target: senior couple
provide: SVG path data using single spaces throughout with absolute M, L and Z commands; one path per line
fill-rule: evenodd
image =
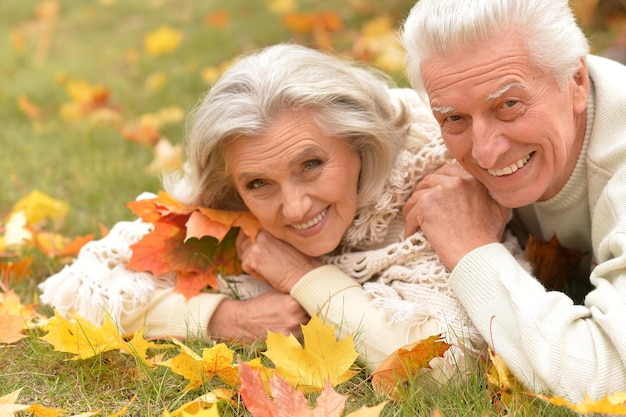
M 187 159 L 184 172 L 165 178 L 165 189 L 184 203 L 222 209 L 251 211 L 263 228 L 254 242 L 241 233 L 236 244 L 245 275 L 221 277 L 221 291 L 204 292 L 188 300 L 174 290 L 175 279 L 125 269 L 131 245 L 150 229 L 140 221 L 118 223 L 107 237 L 87 245 L 73 264 L 43 282 L 41 299 L 65 314 L 76 313 L 98 320 L 110 313 L 127 332 L 144 326 L 148 336 L 196 336 L 249 342 L 265 337 L 267 330 L 301 335 L 300 325 L 316 314 L 335 324 L 339 337 L 354 333 L 362 360 L 372 369 L 401 346 L 440 333 L 453 347 L 432 363 L 432 376 L 441 383 L 476 367 L 476 357 L 492 342 L 511 371 L 531 391 L 552 393 L 574 401 L 626 390 L 626 95 L 626 66 L 591 54 L 566 0 L 419 0 L 401 29 L 411 89 L 396 89 L 387 77 L 370 69 L 296 45 L 276 45 L 239 58 L 217 81 L 197 108 L 187 140 Z M 580 262 L 563 291 L 548 290 L 535 275 L 522 250 L 529 236 L 547 240 L 556 235 L 561 245 L 591 262 Z M 578 305 L 566 289 L 588 284 L 590 289 Z

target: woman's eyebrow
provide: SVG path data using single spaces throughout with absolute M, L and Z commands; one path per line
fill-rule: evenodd
M 320 148 L 317 146 L 308 146 L 302 150 L 293 158 L 291 160 L 288 165 L 290 169 L 301 162 L 304 159 L 314 156 L 318 156 Z

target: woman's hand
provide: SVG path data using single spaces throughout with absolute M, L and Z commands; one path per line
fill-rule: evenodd
M 267 330 L 287 335 L 292 334 L 299 339 L 302 339 L 301 324 L 308 323 L 310 316 L 293 297 L 275 290 L 270 290 L 258 296 L 247 300 L 224 299 L 218 306 L 210 320 L 208 331 L 211 336 L 228 340 L 238 340 L 246 343 L 250 343 L 256 340 L 264 340 L 267 336 Z
M 488 191 L 481 183 L 459 166 L 448 163 L 423 179 L 416 187 L 412 195 L 403 208 L 403 216 L 405 220 L 405 236 L 410 236 L 420 227 L 446 267 L 452 270 L 463 257 L 472 250 L 484 245 L 500 241 L 509 217 L 510 210 L 501 206 L 489 195 Z
M 238 254 L 242 262 L 242 269 L 251 276 L 267 283 L 277 290 L 288 294 L 301 277 L 312 270 L 323 265 L 321 261 L 303 254 L 292 246 L 274 237 L 262 229 L 257 235 L 254 243 L 244 234 L 240 232 L 237 238 L 237 246 Z

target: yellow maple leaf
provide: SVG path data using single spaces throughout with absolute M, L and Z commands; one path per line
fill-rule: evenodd
M 24 410 L 24 411 L 32 414 L 37 417 L 58 417 L 65 414 L 66 410 L 59 408 L 50 408 L 42 406 L 39 404 L 35 404 Z
M 64 201 L 53 198 L 46 194 L 38 190 L 34 190 L 29 194 L 18 201 L 13 208 L 10 215 L 24 210 L 27 225 L 34 225 L 45 219 L 55 220 L 64 218 L 69 210 L 68 204 Z
M 14 416 L 17 412 L 28 409 L 30 407 L 29 405 L 15 404 L 18 398 L 21 391 L 21 388 L 10 393 L 0 397 L 0 416 Z
M 219 417 L 217 403 L 222 400 L 230 400 L 237 392 L 233 390 L 223 389 L 215 389 L 199 397 L 192 401 L 186 403 L 174 411 L 165 415 L 173 417 L 178 416 L 192 416 Z
M 162 173 L 162 171 L 172 171 L 181 168 L 183 163 L 183 150 L 181 144 L 172 145 L 166 138 L 161 137 L 156 144 L 153 151 L 154 153 L 154 159 L 146 169 L 146 173 L 158 175 Z
M 488 361 L 485 365 L 485 372 L 487 379 L 487 392 L 491 399 L 492 404 L 500 414 L 506 414 L 513 403 L 524 397 L 526 393 L 522 385 L 517 381 L 500 356 L 489 348 L 488 351 Z
M 2 238 L 2 249 L 17 250 L 32 241 L 33 235 L 27 226 L 27 218 L 24 209 L 11 214 L 5 226 L 5 234 Z
M 167 25 L 163 25 L 156 30 L 147 34 L 144 38 L 144 50 L 149 55 L 160 55 L 169 53 L 177 49 L 182 41 L 183 37 L 180 32 Z
M 78 316 L 71 321 L 64 318 L 55 310 L 55 315 L 46 324 L 43 328 L 49 332 L 40 338 L 54 346 L 56 351 L 71 353 L 75 355 L 71 360 L 84 359 L 89 358 L 111 350 L 127 349 L 126 344 L 118 328 L 109 315 L 107 315 L 102 326 L 97 326 Z
M 173 348 L 175 346 L 171 344 L 156 343 L 145 339 L 143 335 L 143 329 L 139 329 L 134 334 L 131 340 L 126 343 L 122 348 L 122 350 L 132 354 L 144 364 L 149 367 L 153 367 L 157 365 L 153 362 L 148 355 L 148 349 L 161 350 Z
M 558 406 L 564 406 L 578 413 L 584 414 L 595 413 L 611 415 L 626 415 L 626 392 L 617 392 L 619 393 L 608 394 L 600 400 L 595 401 L 586 394 L 583 400 L 579 404 L 574 404 L 562 398 L 536 394 L 532 394 L 548 402 Z
M 265 4 L 267 9 L 272 13 L 280 15 L 296 11 L 296 0 L 266 0 Z
M 217 344 L 211 348 L 204 348 L 201 356 L 178 340 L 173 339 L 173 342 L 180 347 L 180 354 L 164 362 L 159 363 L 159 365 L 169 367 L 173 372 L 186 378 L 189 382 L 182 392 L 201 387 L 203 383 L 208 381 L 217 375 L 223 374 L 228 378 L 234 369 L 233 365 L 234 351 L 230 350 L 224 343 Z
M 321 392 L 328 380 L 333 387 L 352 378 L 357 372 L 350 369 L 358 355 L 355 349 L 352 335 L 337 342 L 333 325 L 326 326 L 319 317 L 313 316 L 308 324 L 302 326 L 304 342 L 304 348 L 293 335 L 288 336 L 268 331 L 267 344 L 267 351 L 263 354 L 271 359 L 275 365 L 277 374 L 305 393 Z
M 169 413 L 166 409 L 162 415 L 162 417 L 173 417 L 177 416 L 182 417 L 220 417 L 218 405 L 214 404 L 209 405 L 208 408 L 204 407 L 204 404 L 196 402 L 192 402 L 194 403 L 189 403 L 182 407 L 174 413 Z

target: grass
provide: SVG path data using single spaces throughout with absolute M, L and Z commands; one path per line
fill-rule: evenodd
M 173 105 L 188 113 L 210 84 L 202 75 L 205 68 L 217 68 L 240 53 L 268 44 L 290 41 L 313 45 L 317 39 L 312 33 L 295 34 L 283 25 L 280 17 L 269 11 L 265 1 L 196 2 L 177 0 L 77 0 L 42 1 L 23 0 L 0 2 L 0 84 L 0 168 L 0 215 L 4 217 L 18 200 L 35 189 L 68 203 L 71 209 L 60 230 L 66 237 L 98 232 L 100 224 L 110 228 L 115 222 L 133 218 L 124 204 L 144 191 L 158 191 L 160 178 L 144 171 L 153 158 L 153 149 L 123 139 L 119 125 L 95 125 L 86 118 L 71 122 L 60 116 L 59 109 L 69 101 L 62 80 L 81 80 L 104 86 L 110 93 L 110 104 L 119 110 L 123 123 Z M 193 392 L 180 394 L 186 382 L 165 368 L 150 369 L 139 366 L 133 356 L 110 352 L 88 360 L 68 361 L 66 354 L 54 352 L 35 329 L 23 341 L 0 347 L 0 396 L 21 388 L 20 403 L 34 403 L 66 409 L 71 414 L 100 409 L 103 416 L 119 411 L 135 394 L 137 398 L 129 407 L 128 416 L 158 416 L 211 389 L 212 382 Z M 418 380 L 412 382 L 407 400 L 386 405 L 383 416 L 430 416 L 436 408 L 445 416 L 470 415 L 499 415 L 487 393 L 485 376 L 477 374 L 461 385 L 429 389 Z M 376 18 L 387 14 L 395 23 L 404 19 L 414 1 L 396 0 L 369 2 L 365 0 L 330 1 L 299 0 L 298 11 L 334 10 L 344 23 L 341 30 L 330 35 L 331 45 L 337 52 L 353 57 L 355 43 L 362 41 L 362 29 Z M 183 34 L 183 43 L 172 53 L 152 57 L 143 51 L 143 36 L 166 24 Z M 59 260 L 36 256 L 31 279 L 15 287 L 25 303 L 37 302 L 37 283 L 63 267 Z M 346 407 L 351 410 L 379 403 L 364 372 L 337 389 L 350 396 Z M 569 416 L 569 411 L 527 399 L 513 410 L 517 416 Z M 166 126 L 161 132 L 174 144 L 183 142 L 184 120 Z M 39 108 L 40 118 L 31 121 L 17 105 L 19 96 L 26 97 Z M 58 17 L 47 21 L 36 18 L 36 9 L 55 4 L 59 6 Z M 223 416 L 248 416 L 240 401 L 221 410 Z M 207 24 L 205 19 L 219 11 L 230 18 L 224 26 Z M 150 87 L 150 81 L 159 75 L 166 83 L 160 88 Z M 242 348 L 242 355 L 252 355 L 259 346 Z M 391 74 L 402 85 L 407 85 L 400 71 Z M 208 343 L 197 340 L 189 342 L 200 349 Z M 23 45 L 19 47 L 17 35 L 22 35 Z M 52 312 L 42 306 L 44 315 Z

